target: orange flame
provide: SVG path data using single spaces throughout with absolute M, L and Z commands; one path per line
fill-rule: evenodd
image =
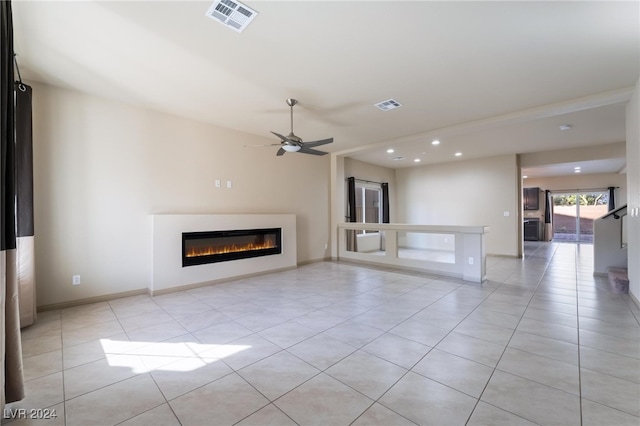
M 239 246 L 234 244 L 225 246 L 217 247 L 211 246 L 198 248 L 192 247 L 187 249 L 185 256 L 188 258 L 193 257 L 206 256 L 230 253 L 259 250 L 269 249 L 277 247 L 274 241 L 268 240 L 260 244 L 250 243 Z

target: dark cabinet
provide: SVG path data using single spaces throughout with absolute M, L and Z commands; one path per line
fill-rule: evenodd
M 540 220 L 536 218 L 537 219 L 525 219 L 524 224 L 524 241 L 539 241 L 540 237 Z
M 540 188 L 537 187 L 533 188 L 523 188 L 523 200 L 524 210 L 539 210 L 539 200 Z

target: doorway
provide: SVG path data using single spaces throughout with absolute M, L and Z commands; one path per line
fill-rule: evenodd
M 552 193 L 553 217 L 552 216 L 553 230 L 553 241 L 567 242 L 593 243 L 593 224 L 595 219 L 607 213 L 608 209 L 608 192 L 604 191 L 578 191 L 572 192 Z

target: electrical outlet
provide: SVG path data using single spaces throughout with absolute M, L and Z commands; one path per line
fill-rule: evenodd
M 79 275 L 73 275 L 72 278 L 72 285 L 80 285 L 81 283 L 81 276 Z
M 326 242 L 325 245 L 324 249 L 327 250 L 328 249 L 328 245 Z
M 469 265 L 473 265 L 474 263 L 474 259 L 473 257 L 469 257 L 468 260 Z
M 216 179 L 215 182 L 215 186 L 216 188 L 220 188 L 221 186 L 221 181 L 220 179 Z

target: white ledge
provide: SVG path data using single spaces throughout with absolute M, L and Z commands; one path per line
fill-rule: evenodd
M 485 236 L 489 231 L 489 226 L 452 226 L 396 223 L 388 224 L 341 223 L 337 225 L 338 258 L 361 262 L 422 271 L 461 278 L 466 281 L 481 282 L 486 281 L 486 261 Z M 355 235 L 355 231 L 369 231 L 365 234 Z
M 363 230 L 394 230 L 410 232 L 443 233 L 457 233 L 480 234 L 484 234 L 489 232 L 489 226 L 464 226 L 442 225 L 427 225 L 415 224 L 393 223 L 370 224 L 360 223 L 339 223 L 337 228 Z

